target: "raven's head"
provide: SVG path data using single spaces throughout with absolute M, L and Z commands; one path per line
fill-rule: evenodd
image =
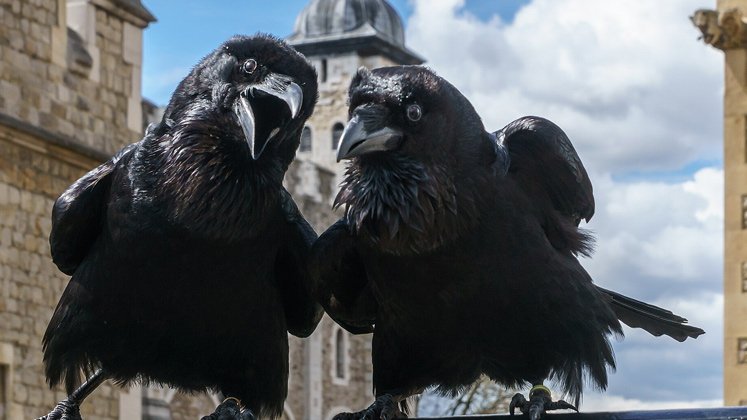
M 311 115 L 317 98 L 317 77 L 313 66 L 299 53 L 281 40 L 268 35 L 236 36 L 228 40 L 199 62 L 175 90 L 161 122 L 148 130 L 141 149 L 138 170 L 147 175 L 139 178 L 143 184 L 137 187 L 143 196 L 158 197 L 167 216 L 194 231 L 224 239 L 259 231 L 280 199 L 278 193 L 285 171 L 295 155 L 305 120 Z
M 337 205 L 345 204 L 349 224 L 359 231 L 364 230 L 377 242 L 401 254 L 406 249 L 420 251 L 437 246 L 456 235 L 469 223 L 473 210 L 473 198 L 469 193 L 469 172 L 487 158 L 482 149 L 492 147 L 480 119 L 470 103 L 456 88 L 427 68 L 419 66 L 399 66 L 372 70 L 360 69 L 351 83 L 349 91 L 349 122 L 341 137 L 337 158 L 351 160 L 343 186 L 337 198 Z
M 470 103 L 455 87 L 426 67 L 418 66 L 397 66 L 377 69 L 370 71 L 362 67 L 353 79 L 349 91 L 349 113 L 350 121 L 342 137 L 337 157 L 338 161 L 379 152 L 402 155 L 427 164 L 447 165 L 472 145 L 463 136 L 472 134 L 479 135 L 485 131 L 480 119 Z
M 290 161 L 295 153 L 304 121 L 312 114 L 317 97 L 317 78 L 315 70 L 305 57 L 281 40 L 269 35 L 234 36 L 197 64 L 177 88 L 165 113 L 165 118 L 176 121 L 188 115 L 197 106 L 209 107 L 212 111 L 233 115 L 229 119 L 241 133 L 253 160 L 260 159 L 261 155 L 272 149 L 284 160 Z

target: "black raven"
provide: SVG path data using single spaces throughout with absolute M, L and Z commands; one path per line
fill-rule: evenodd
M 295 154 L 304 122 L 312 113 L 317 97 L 317 73 L 307 60 L 284 42 L 270 35 L 234 36 L 203 59 L 177 87 L 160 123 L 150 127 L 142 140 L 127 147 L 70 186 L 55 202 L 50 240 L 53 261 L 63 273 L 73 275 L 58 304 L 43 339 L 46 376 L 51 386 L 64 382 L 69 393 L 79 384 L 80 374 L 96 372 L 85 388 L 75 393 L 49 414 L 54 418 L 76 412 L 81 399 L 105 379 L 124 384 L 136 380 L 159 383 L 189 391 L 212 390 L 222 392 L 234 411 L 238 402 L 248 409 L 243 416 L 279 416 L 287 393 L 288 359 L 288 333 L 306 337 L 314 331 L 323 310 L 311 297 L 305 260 L 317 235 L 302 216 L 282 184 L 284 174 Z
M 377 399 L 371 407 L 359 413 L 341 413 L 337 419 L 388 419 L 405 415 L 398 402 L 431 386 L 444 393 L 454 393 L 483 374 L 508 387 L 534 385 L 528 402 L 518 393 L 512 403 L 538 418 L 545 409 L 573 407 L 562 401 L 552 402 L 543 381 L 554 380 L 565 394 L 577 399 L 581 395 L 584 375 L 599 389 L 607 386 L 607 368 L 615 368 L 609 335 L 623 333 L 619 320 L 657 335 L 666 334 L 680 341 L 704 333 L 701 329 L 685 325 L 686 320 L 667 311 L 595 286 L 575 256 L 590 253 L 591 237 L 576 226 L 593 215 L 594 202 L 590 180 L 568 138 L 558 126 L 543 118 L 525 116 L 496 133 L 488 134 L 470 102 L 454 87 L 425 67 L 406 66 L 358 71 L 349 88 L 349 122 L 341 138 L 337 159 L 351 159 L 335 205 L 345 207 L 344 217 L 322 234 L 312 249 L 310 268 L 316 295 L 331 317 L 352 333 L 373 332 L 373 380 Z

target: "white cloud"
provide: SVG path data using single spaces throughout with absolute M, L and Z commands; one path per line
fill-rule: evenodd
M 643 297 L 657 297 L 657 291 L 669 290 L 673 285 L 684 288 L 700 287 L 713 291 L 720 290 L 723 252 L 722 230 L 723 218 L 723 170 L 707 168 L 695 173 L 691 179 L 681 183 L 645 182 L 625 183 L 613 182 L 609 176 L 598 177 L 595 183 L 597 212 L 589 227 L 594 230 L 598 238 L 597 251 L 592 259 L 583 261 L 586 267 L 598 282 L 620 289 L 640 281 L 639 288 L 648 292 Z
M 693 181 L 685 183 L 683 187 L 685 191 L 698 195 L 707 200 L 708 205 L 703 209 L 696 212 L 696 218 L 702 222 L 717 222 L 720 229 L 723 222 L 724 189 L 723 184 L 724 175 L 723 171 L 712 169 L 705 169 L 696 173 Z
M 722 399 L 704 400 L 700 400 L 656 402 L 646 401 L 635 399 L 628 399 L 618 396 L 606 395 L 604 396 L 590 396 L 585 398 L 582 406 L 584 412 L 620 411 L 641 410 L 683 409 L 692 408 L 701 408 L 718 407 L 723 405 Z
M 519 11 L 511 25 L 495 17 L 487 21 L 478 19 L 463 10 L 464 0 L 414 0 L 414 12 L 408 23 L 408 44 L 428 59 L 428 64 L 463 91 L 477 108 L 489 129 L 498 129 L 520 115 L 540 114 L 553 120 L 566 130 L 591 168 L 600 171 L 618 171 L 628 169 L 676 168 L 696 158 L 714 159 L 719 156 L 721 101 L 721 54 L 697 41 L 698 32 L 687 19 L 697 7 L 713 6 L 705 0 L 658 2 L 645 1 L 603 2 L 587 0 L 536 0 Z
M 497 17 L 477 19 L 464 9 L 465 0 L 413 0 L 414 10 L 407 27 L 408 45 L 427 59 L 427 64 L 455 85 L 472 101 L 489 130 L 495 130 L 521 115 L 542 115 L 556 122 L 569 134 L 593 180 L 598 211 L 589 226 L 598 238 L 596 255 L 582 262 L 598 284 L 670 309 L 708 331 L 703 337 L 683 343 L 626 328 L 626 340 L 615 344 L 619 371 L 611 375 L 608 393 L 602 396 L 590 390 L 585 396 L 584 411 L 707 406 L 721 404 L 723 211 L 723 169 L 708 167 L 688 173 L 680 168 L 721 161 L 723 55 L 698 41 L 698 32 L 687 19 L 696 9 L 715 7 L 711 0 L 602 2 L 594 0 L 535 0 L 520 10 L 511 24 Z M 663 181 L 646 173 L 680 171 L 678 182 Z M 639 174 L 634 182 L 626 174 Z

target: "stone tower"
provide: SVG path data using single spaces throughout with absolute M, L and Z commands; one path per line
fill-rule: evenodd
M 747 0 L 717 0 L 717 10 L 697 10 L 691 20 L 702 32 L 703 41 L 724 52 L 725 62 L 724 85 L 724 174 L 725 178 L 724 247 L 724 405 L 747 405 L 747 320 L 747 242 Z
M 300 168 L 286 179 L 294 198 L 307 197 L 299 207 L 321 234 L 337 217 L 329 213 L 330 203 L 336 192 L 344 167 L 342 163 L 336 163 L 337 143 L 347 121 L 347 91 L 351 78 L 360 66 L 371 68 L 402 64 L 419 64 L 424 61 L 416 54 L 405 47 L 403 23 L 397 13 L 386 0 L 312 0 L 297 17 L 294 33 L 286 40 L 306 56 L 316 68 L 319 78 L 319 98 L 314 114 L 307 122 L 295 164 Z M 295 419 L 316 420 L 330 420 L 337 412 L 362 410 L 372 402 L 371 335 L 352 336 L 325 316 L 314 334 L 308 340 L 292 340 L 292 351 L 291 364 L 299 369 L 291 373 L 288 411 L 294 411 Z M 313 219 L 314 215 L 326 215 L 317 224 Z M 323 209 L 308 207 L 312 201 Z
M 405 46 L 404 28 L 400 17 L 386 0 L 312 0 L 297 18 L 294 32 L 287 40 L 313 63 L 319 76 L 319 100 L 313 116 L 308 120 L 298 155 L 302 159 L 308 159 L 340 175 L 344 165 L 336 163 L 337 143 L 347 120 L 346 96 L 350 80 L 360 66 L 371 68 L 404 64 L 421 64 L 424 60 Z

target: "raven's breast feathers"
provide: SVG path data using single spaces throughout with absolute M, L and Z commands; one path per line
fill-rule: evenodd
M 282 186 L 283 170 L 276 160 L 255 161 L 251 162 L 245 145 L 240 142 L 228 142 L 220 139 L 238 135 L 227 131 L 239 129 L 233 125 L 217 123 L 213 120 L 185 119 L 174 126 L 170 132 L 158 138 L 146 138 L 135 157 L 130 173 L 135 200 L 156 200 L 148 205 L 158 206 L 169 222 L 206 237 L 225 240 L 232 240 L 251 235 L 261 223 L 262 215 L 271 214 L 271 208 L 278 203 L 278 194 Z
M 334 206 L 345 206 L 345 218 L 354 234 L 361 234 L 384 252 L 401 255 L 430 251 L 453 239 L 474 223 L 475 204 L 470 200 L 464 200 L 461 194 L 458 199 L 455 182 L 445 169 L 435 166 L 428 166 L 401 155 L 379 156 L 372 155 L 359 158 L 348 167 Z

